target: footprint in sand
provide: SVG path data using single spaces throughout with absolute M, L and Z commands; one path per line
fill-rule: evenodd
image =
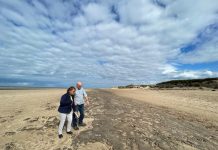
M 44 128 L 41 126 L 27 125 L 29 126 L 26 126 L 20 129 L 20 131 L 27 131 L 38 130 L 42 130 Z
M 0 123 L 3 123 L 7 121 L 6 119 L 2 119 L 1 118 Z
M 11 150 L 16 149 L 16 147 L 15 143 L 11 142 L 10 143 L 6 143 L 5 146 L 5 150 Z
M 57 109 L 57 106 L 53 105 L 52 106 L 49 102 L 48 104 L 47 102 L 45 110 L 53 110 Z
M 39 117 L 35 117 L 33 118 L 28 120 L 28 122 L 30 122 L 31 123 L 39 120 Z
M 22 121 L 25 121 L 30 122 L 31 123 L 39 120 L 39 117 L 36 117 L 32 118 L 27 118 Z
M 22 113 L 22 110 L 19 110 L 14 113 L 18 114 Z
M 13 116 L 7 116 L 3 117 L 0 117 L 0 123 L 4 123 L 5 122 L 10 121 L 15 117 Z
M 57 127 L 59 123 L 59 118 L 58 120 L 57 116 L 52 116 L 46 117 L 48 116 L 43 116 L 41 117 L 27 118 L 22 121 L 27 121 L 27 122 L 32 124 L 30 125 L 26 126 L 21 129 L 21 131 L 30 130 L 40 130 L 46 128 L 55 128 Z M 37 124 L 35 123 L 36 121 L 37 123 Z
M 23 146 L 19 144 L 14 142 L 9 142 L 11 143 L 6 143 L 5 146 L 5 150 L 24 150 L 24 147 Z
M 51 128 L 56 128 L 57 127 L 59 123 L 59 119 L 55 116 L 50 116 L 50 118 L 49 116 L 45 122 L 44 127 Z
M 32 118 L 26 118 L 22 121 L 26 121 L 30 119 Z
M 16 132 L 5 132 L 4 136 L 10 136 L 16 134 Z
M 58 107 L 55 106 L 47 106 L 45 110 L 54 110 Z

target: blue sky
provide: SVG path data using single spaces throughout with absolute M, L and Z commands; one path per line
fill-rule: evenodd
M 66 86 L 73 85 L 79 80 L 85 83 L 85 87 L 109 87 L 134 83 L 137 84 L 150 84 L 172 79 L 185 79 L 214 77 L 218 77 L 218 1 L 210 0 L 133 0 L 56 0 L 0 0 L 0 86 Z

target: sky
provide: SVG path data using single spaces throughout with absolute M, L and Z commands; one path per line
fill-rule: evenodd
M 154 84 L 163 81 L 175 79 L 192 79 L 199 78 L 218 77 L 218 0 L 104 0 L 0 0 L 0 86 L 34 86 L 57 87 L 66 87 L 74 84 L 78 81 L 82 81 L 85 87 L 111 87 L 119 85 L 136 84 Z

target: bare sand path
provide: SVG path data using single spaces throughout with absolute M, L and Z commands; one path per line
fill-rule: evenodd
M 59 98 L 66 90 L 54 89 L 50 90 L 16 90 L 10 91 L 0 90 L 0 149 L 13 150 L 17 149 L 20 150 L 32 149 L 41 150 L 90 150 L 151 150 L 188 149 L 192 150 L 199 149 L 217 150 L 218 146 L 218 127 L 209 121 L 202 120 L 188 112 L 145 102 L 141 100 L 137 100 L 121 96 L 113 91 L 109 90 L 92 90 L 88 91 L 91 101 L 91 105 L 87 108 L 85 121 L 88 125 L 79 131 L 74 131 L 72 136 L 64 134 L 64 138 L 59 140 L 57 136 L 57 126 L 59 122 L 58 118 L 57 107 L 59 103 Z M 217 101 L 212 98 L 208 101 Z M 214 119 L 213 122 L 217 123 Z

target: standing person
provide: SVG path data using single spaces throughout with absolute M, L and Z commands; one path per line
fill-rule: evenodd
M 67 93 L 66 93 L 62 96 L 60 101 L 60 105 L 58 109 L 58 111 L 60 114 L 60 122 L 58 130 L 58 134 L 59 138 L 62 138 L 63 137 L 62 132 L 66 118 L 67 118 L 68 123 L 67 124 L 67 134 L 72 134 L 71 128 L 72 118 L 72 108 L 74 112 L 75 110 L 74 97 L 76 89 L 75 87 L 70 87 L 69 89 L 68 87 Z
M 79 113 L 80 114 L 78 119 L 77 116 L 74 112 L 73 117 L 73 121 L 72 125 L 75 130 L 79 130 L 78 125 L 81 126 L 85 126 L 87 125 L 83 122 L 84 116 L 84 105 L 86 100 L 86 104 L 89 105 L 89 102 L 87 94 L 85 90 L 82 86 L 82 83 L 81 82 L 77 82 L 75 96 L 75 101 L 76 109 Z

